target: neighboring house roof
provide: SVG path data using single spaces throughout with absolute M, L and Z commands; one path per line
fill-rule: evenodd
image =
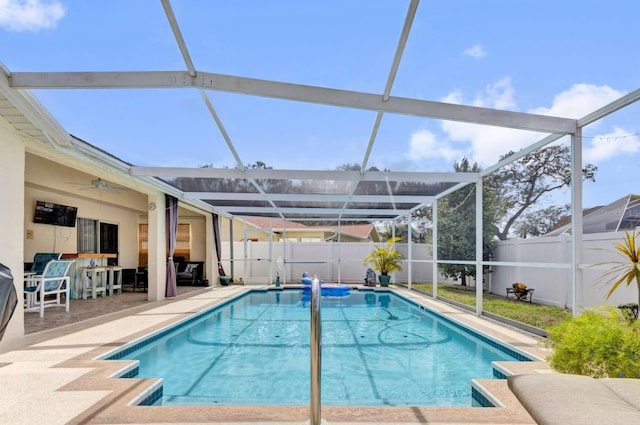
M 285 230 L 289 231 L 302 230 L 312 232 L 334 232 L 337 236 L 338 229 L 342 235 L 348 235 L 355 238 L 366 240 L 372 240 L 377 241 L 379 239 L 375 225 L 371 223 L 351 225 L 331 226 L 310 226 L 295 222 L 280 219 L 258 218 L 245 218 L 244 220 L 249 224 L 261 229 L 273 229 L 274 231 L 281 232 Z
M 628 230 L 633 230 L 640 225 L 640 195 L 629 194 L 605 206 L 589 208 L 583 211 L 583 234 L 587 234 L 613 232 Z M 563 234 L 570 234 L 572 227 L 569 216 L 565 224 L 547 233 L 545 236 L 557 236 Z
M 558 220 L 558 221 L 554 226 L 548 233 L 550 233 L 556 231 L 557 229 L 564 228 L 571 223 L 571 215 L 566 215 Z M 603 207 L 602 205 L 584 209 L 583 212 L 583 217 Z
M 340 226 L 339 229 L 342 234 L 347 234 L 351 236 L 360 238 L 365 239 L 369 239 L 373 231 L 376 230 L 374 224 L 370 223 L 365 224 L 355 225 L 348 225 Z M 338 226 L 332 226 L 332 230 L 338 232 Z
M 250 218 L 244 218 L 244 221 L 258 228 L 264 229 L 268 229 L 270 228 L 275 230 L 292 229 L 296 229 L 307 228 L 309 227 L 301 223 L 283 220 L 281 219 L 276 219 L 256 217 Z

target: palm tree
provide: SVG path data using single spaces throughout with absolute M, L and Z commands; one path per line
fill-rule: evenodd
M 598 279 L 612 285 L 606 296 L 607 300 L 623 283 L 628 286 L 635 281 L 638 291 L 638 305 L 640 305 L 640 244 L 637 243 L 637 239 L 640 235 L 640 230 L 635 233 L 631 232 L 625 232 L 625 237 L 623 242 L 615 242 L 616 253 L 624 259 L 620 261 L 613 261 L 599 264 L 607 264 L 613 267 L 605 273 Z

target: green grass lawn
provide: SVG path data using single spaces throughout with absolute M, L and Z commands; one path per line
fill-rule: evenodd
M 517 301 L 513 298 L 507 299 L 503 296 L 492 294 L 485 292 L 483 296 L 483 310 L 490 313 L 546 330 L 552 325 L 570 318 L 572 314 L 570 310 L 560 308 L 521 301 Z M 475 288 L 468 290 L 450 285 L 438 284 L 438 297 L 458 302 L 475 308 Z M 412 288 L 427 292 L 432 294 L 432 284 L 428 283 L 413 283 Z

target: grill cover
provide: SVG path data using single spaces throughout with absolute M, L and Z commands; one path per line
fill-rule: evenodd
M 13 282 L 13 277 L 9 268 L 2 264 L 0 264 L 0 340 L 2 340 L 4 334 L 7 326 L 14 312 L 17 305 L 17 294 Z

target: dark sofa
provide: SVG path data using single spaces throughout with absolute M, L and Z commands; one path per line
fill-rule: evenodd
M 177 266 L 177 270 L 176 279 L 177 285 L 189 285 L 196 286 L 204 284 L 204 261 L 187 261 L 182 257 L 174 257 L 174 262 Z

